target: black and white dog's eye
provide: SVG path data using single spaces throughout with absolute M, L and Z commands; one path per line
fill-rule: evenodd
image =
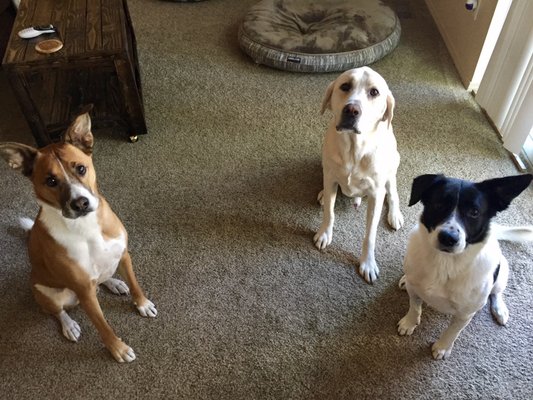
M 76 168 L 77 173 L 81 176 L 83 176 L 85 175 L 87 170 L 85 166 L 82 165 L 78 165 Z
M 372 97 L 377 97 L 379 95 L 379 91 L 375 88 L 372 88 L 369 93 L 370 93 L 371 98 Z
M 342 83 L 344 84 L 340 85 L 340 89 L 345 92 L 347 92 L 351 90 L 351 84 L 349 83 Z
M 434 204 L 432 205 L 434 209 L 438 210 L 442 210 L 445 206 L 445 204 L 440 202 L 434 202 L 436 203 L 432 203 Z
M 55 187 L 59 184 L 58 183 L 57 179 L 54 176 L 50 176 L 46 178 L 46 185 L 50 187 Z
M 479 210 L 475 208 L 468 210 L 467 215 L 470 218 L 475 218 L 479 217 Z

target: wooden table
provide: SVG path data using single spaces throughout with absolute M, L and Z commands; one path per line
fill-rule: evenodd
M 18 12 L 3 61 L 4 66 L 13 89 L 38 145 L 43 146 L 53 141 L 59 140 L 70 122 L 79 110 L 90 103 L 94 106 L 91 115 L 95 128 L 107 126 L 120 126 L 132 142 L 136 141 L 138 135 L 147 133 L 144 111 L 135 37 L 126 0 L 22 0 Z M 16 33 L 27 26 L 51 24 L 55 26 L 64 45 L 58 52 L 44 55 L 35 50 L 35 44 L 51 35 L 45 35 L 29 40 L 20 39 Z

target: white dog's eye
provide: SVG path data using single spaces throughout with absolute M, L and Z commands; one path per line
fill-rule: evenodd
M 375 97 L 377 97 L 379 95 L 379 91 L 375 88 L 372 88 L 369 93 L 370 93 L 370 96 Z
M 344 84 L 340 85 L 340 89 L 345 92 L 347 92 L 351 90 L 351 84 L 349 83 L 342 83 Z

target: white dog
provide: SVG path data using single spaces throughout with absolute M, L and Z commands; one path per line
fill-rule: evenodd
M 403 217 L 400 211 L 396 183 L 396 174 L 400 159 L 395 138 L 391 124 L 395 102 L 386 82 L 377 72 L 366 66 L 344 72 L 327 87 L 322 106 L 322 113 L 328 108 L 333 114 L 325 138 L 322 157 L 324 186 L 317 199 L 323 206 L 323 221 L 313 240 L 318 249 L 323 249 L 332 242 L 334 219 L 334 205 L 339 185 L 343 194 L 354 198 L 354 204 L 359 207 L 362 196 L 368 196 L 366 230 L 360 262 L 359 272 L 370 284 L 378 278 L 379 270 L 374 256 L 377 227 L 380 219 L 386 193 L 388 201 L 388 222 L 392 228 L 399 229 L 403 223 Z

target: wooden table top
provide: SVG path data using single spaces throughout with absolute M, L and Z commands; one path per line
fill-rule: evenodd
M 17 15 L 5 54 L 3 63 L 7 66 L 25 64 L 47 64 L 107 55 L 123 52 L 127 46 L 126 27 L 126 16 L 124 10 L 124 0 L 22 0 Z M 16 32 L 20 30 L 31 26 L 53 24 L 58 30 L 60 39 L 64 44 L 63 48 L 54 54 L 41 54 L 35 50 L 35 44 L 39 41 L 52 35 L 42 35 L 33 39 L 21 39 Z

